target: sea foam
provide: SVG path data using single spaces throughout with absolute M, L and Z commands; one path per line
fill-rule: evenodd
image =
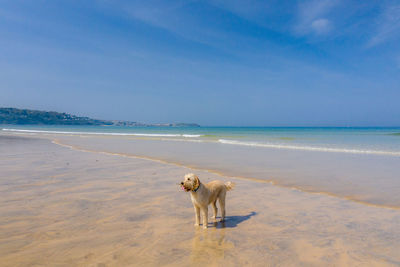
M 365 150 L 346 148 L 321 147 L 315 146 L 290 145 L 285 145 L 268 143 L 248 142 L 233 140 L 223 139 L 219 139 L 218 142 L 223 144 L 236 145 L 246 146 L 259 147 L 295 150 L 313 151 L 324 152 L 349 153 L 356 154 L 362 154 L 383 155 L 396 156 L 400 156 L 400 151 L 393 151 L 371 150 Z
M 129 133 L 124 133 L 112 132 L 114 133 L 108 132 L 110 133 L 104 132 L 83 132 L 79 131 L 75 132 L 69 131 L 48 131 L 42 130 L 20 129 L 14 129 L 4 128 L 3 131 L 13 132 L 34 133 L 58 134 L 83 135 L 81 134 L 89 135 L 102 135 L 123 136 L 133 136 L 154 137 L 179 137 L 192 138 L 201 137 L 201 135 L 193 134 L 161 134 Z

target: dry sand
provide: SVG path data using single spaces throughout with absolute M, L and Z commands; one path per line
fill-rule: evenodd
M 51 143 L 51 139 L 45 139 L 0 135 L 0 266 L 244 266 L 400 266 L 400 210 L 375 207 L 324 195 L 313 194 L 279 187 L 270 184 L 225 177 L 203 171 L 195 171 L 203 182 L 215 179 L 234 181 L 238 186 L 227 195 L 227 222 L 210 223 L 208 230 L 194 227 L 194 214 L 189 194 L 181 191 L 178 185 L 184 174 L 193 170 L 171 164 L 165 164 L 155 161 L 96 152 L 85 152 Z

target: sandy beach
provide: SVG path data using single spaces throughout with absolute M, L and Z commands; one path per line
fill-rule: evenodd
M 342 267 L 400 266 L 400 0 L 360 1 L 316 0 L 294 1 L 237 0 L 183 1 L 107 1 L 26 1 L 0 1 L 0 267 L 37 267 L 222 266 Z
M 311 193 L 260 182 L 235 178 L 156 160 L 92 149 L 91 151 L 72 146 L 60 137 L 13 134 L 0 134 L 0 266 L 270 266 L 400 266 L 400 213 L 398 209 L 378 207 L 322 194 Z M 189 194 L 181 191 L 178 185 L 184 174 L 189 172 L 195 172 L 203 183 L 215 179 L 236 182 L 236 188 L 227 195 L 227 222 L 209 223 L 209 230 L 193 227 L 194 215 Z

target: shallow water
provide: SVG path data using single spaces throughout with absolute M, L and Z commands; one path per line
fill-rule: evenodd
M 195 228 L 193 210 L 189 195 L 179 190 L 178 183 L 185 173 L 195 171 L 203 182 L 216 179 L 227 181 L 228 178 L 207 172 L 200 171 L 117 153 L 85 152 L 80 148 L 56 145 L 49 139 L 6 137 L 0 135 L 0 258 L 2 266 L 225 266 L 395 266 L 400 264 L 399 250 L 400 246 L 400 215 L 398 210 L 374 207 L 322 195 L 310 194 L 255 181 L 232 179 L 238 186 L 227 194 L 227 219 L 225 223 L 209 221 L 209 229 Z M 75 137 L 63 137 L 63 142 L 82 143 L 99 148 L 99 142 L 110 150 L 121 150 L 121 144 L 134 143 L 138 140 L 118 140 L 110 137 L 110 142 L 92 137 Z

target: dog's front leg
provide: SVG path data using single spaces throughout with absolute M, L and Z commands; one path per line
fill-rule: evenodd
M 195 215 L 195 224 L 193 225 L 198 226 L 200 225 L 200 208 L 198 206 L 194 205 Z
M 212 205 L 213 210 L 213 214 L 212 219 L 214 219 L 215 222 L 216 219 L 218 210 L 216 206 L 216 202 L 213 202 Z
M 201 207 L 202 214 L 203 218 L 203 228 L 207 228 L 208 226 L 208 206 L 204 206 L 206 207 Z

